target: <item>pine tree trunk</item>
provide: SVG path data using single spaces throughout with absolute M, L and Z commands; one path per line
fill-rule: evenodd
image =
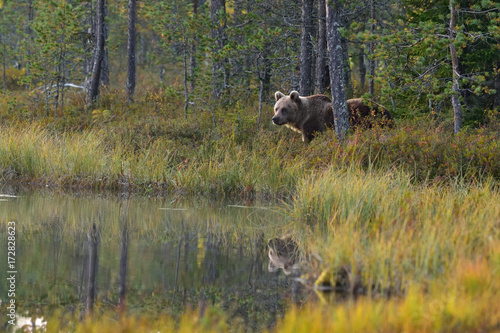
M 33 38 L 33 31 L 32 26 L 34 18 L 33 0 L 29 0 L 28 3 L 28 23 L 27 30 L 28 40 L 28 44 L 32 42 Z M 26 65 L 26 73 L 29 78 L 31 75 L 31 64 L 30 60 L 32 52 L 31 51 L 31 47 L 27 45 L 26 51 L 26 55 L 28 59 Z M 30 90 L 30 85 L 28 82 L 26 85 L 26 89 Z M 5 75 L 5 70 L 4 73 Z
M 190 78 L 190 87 L 191 91 L 194 91 L 195 87 L 195 74 L 197 66 L 196 56 L 197 50 L 198 37 L 197 36 L 195 31 L 193 38 L 193 41 L 191 46 L 190 61 L 190 70 L 189 74 Z M 193 15 L 197 20 L 198 18 L 198 0 L 193 0 Z
M 259 105 L 258 110 L 257 129 L 259 129 L 261 120 L 262 112 L 265 96 L 269 96 L 270 91 L 271 71 L 271 63 L 268 57 L 269 52 L 268 51 L 270 45 L 266 44 L 262 56 L 263 60 L 262 61 L 262 70 L 259 74 Z
M 2 66 L 3 72 L 2 76 L 3 82 L 2 88 L 3 86 L 3 91 L 5 92 L 7 88 L 6 85 L 6 56 L 7 52 L 6 47 L 6 43 L 2 40 L 3 49 L 2 56 Z M 3 39 L 3 37 L 0 37 L 1 38 Z
M 326 29 L 326 7 L 325 0 L 318 0 L 318 38 L 316 66 L 316 93 L 325 93 L 328 88 L 329 83 L 328 64 Z
M 90 73 L 90 78 L 88 83 L 87 92 L 87 98 L 86 103 L 88 105 L 96 101 L 99 94 L 99 88 L 102 65 L 102 61 L 104 50 L 104 44 L 105 44 L 103 27 L 104 25 L 104 0 L 97 0 L 96 15 L 96 42 L 94 48 L 94 52 L 91 64 L 92 69 Z
M 460 91 L 459 85 L 458 81 L 460 77 L 458 70 L 459 65 L 458 60 L 456 49 L 454 45 L 455 37 L 455 32 L 454 30 L 456 18 L 456 12 L 455 7 L 454 0 L 450 0 L 450 15 L 449 38 L 449 43 L 450 53 L 452 65 L 452 78 L 453 82 L 452 87 L 452 95 L 451 99 L 454 113 L 454 133 L 457 134 L 460 132 L 462 125 L 462 107 L 459 99 Z
M 210 14 L 212 26 L 212 37 L 215 42 L 215 46 L 213 50 L 213 98 L 219 98 L 225 88 L 226 76 L 224 62 L 220 57 L 220 52 L 224 47 L 226 42 L 225 29 L 225 0 L 211 0 L 210 7 Z
M 136 0 L 129 0 L 128 7 L 129 11 L 128 16 L 128 31 L 127 54 L 127 82 L 126 87 L 128 100 L 131 101 L 133 100 L 133 96 L 135 92 L 136 80 L 136 19 L 137 14 L 136 11 Z
M 187 60 L 188 44 L 186 36 L 186 33 L 183 29 L 183 57 L 184 79 L 184 98 L 185 96 L 184 103 L 184 119 L 187 119 L 187 115 L 189 106 L 189 102 L 188 77 L 188 65 Z
M 312 12 L 313 14 L 313 0 L 302 0 L 302 21 L 301 44 L 300 74 L 299 87 L 299 92 L 301 96 L 310 96 L 312 89 L 312 45 L 313 23 Z
M 86 7 L 88 7 L 88 16 L 84 23 L 89 25 L 88 31 L 86 32 L 85 36 L 82 40 L 84 53 L 86 56 L 88 53 L 91 57 L 85 56 L 84 59 L 82 69 L 82 73 L 84 77 L 84 85 L 86 92 L 90 86 L 90 74 L 92 71 L 92 67 L 93 55 L 90 55 L 93 51 L 95 43 L 95 32 L 96 30 L 94 12 L 94 4 L 92 0 L 86 3 Z M 119 68 L 121 67 L 119 64 Z
M 370 75 L 371 77 L 369 83 L 369 92 L 373 97 L 374 93 L 374 88 L 375 66 L 375 60 L 373 56 L 375 49 L 375 43 L 370 41 L 369 46 L 370 53 L 369 66 Z M 370 33 L 373 35 L 375 32 L 375 5 L 374 0 L 370 0 L 370 17 L 371 21 L 370 26 Z
M 101 73 L 101 83 L 104 87 L 108 87 L 110 83 L 109 75 L 109 59 L 108 48 L 104 47 L 102 63 L 101 66 L 102 66 Z M 104 19 L 103 28 L 104 40 L 107 41 L 108 39 L 109 32 L 108 23 Z M 105 1 L 104 6 L 104 17 L 108 17 L 108 5 L 107 1 Z
M 340 23 L 342 12 L 342 8 L 339 0 L 331 0 L 326 4 L 327 26 L 327 37 L 329 60 L 330 76 L 332 96 L 332 101 L 335 123 L 335 130 L 339 141 L 343 141 L 350 127 L 349 120 L 349 115 L 347 105 L 346 90 L 344 76 L 344 62 L 340 30 Z

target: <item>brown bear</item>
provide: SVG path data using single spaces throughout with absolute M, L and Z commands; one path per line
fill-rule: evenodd
M 289 236 L 286 236 L 281 238 L 274 238 L 268 241 L 268 246 L 269 250 L 268 255 L 269 259 L 268 270 L 270 272 L 274 272 L 280 269 L 282 269 L 285 274 L 288 275 L 295 271 L 299 270 L 298 258 L 299 260 L 299 252 L 297 243 Z
M 271 121 L 277 125 L 284 125 L 302 134 L 302 140 L 307 143 L 311 141 L 317 133 L 323 132 L 329 128 L 334 128 L 334 118 L 331 99 L 324 95 L 315 95 L 307 97 L 301 97 L 297 91 L 292 91 L 288 97 L 278 91 L 275 94 L 276 102 L 274 108 L 275 114 Z M 393 126 L 392 116 L 383 106 L 379 105 L 374 102 L 370 102 L 373 108 L 363 103 L 363 99 L 359 98 L 347 100 L 350 117 L 350 124 L 353 129 L 360 127 L 368 128 L 373 126 L 376 122 L 385 125 Z

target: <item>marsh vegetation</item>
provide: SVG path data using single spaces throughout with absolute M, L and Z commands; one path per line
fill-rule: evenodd
M 498 188 L 500 145 L 495 123 L 480 129 L 470 129 L 456 137 L 431 120 L 400 121 L 395 129 L 373 129 L 352 134 L 340 145 L 332 132 L 323 133 L 308 146 L 295 133 L 266 126 L 257 131 L 250 120 L 235 121 L 221 116 L 215 129 L 209 117 L 184 120 L 182 114 L 176 117 L 159 114 L 144 116 L 138 103 L 130 108 L 106 117 L 94 114 L 4 121 L 0 135 L 0 172 L 4 183 L 27 189 L 42 187 L 49 191 L 82 193 L 77 198 L 63 195 L 63 205 L 54 212 L 50 205 L 36 199 L 27 206 L 35 218 L 28 218 L 9 208 L 3 211 L 2 222 L 17 218 L 21 245 L 34 254 L 26 265 L 35 273 L 25 290 L 44 290 L 43 295 L 23 294 L 24 305 L 36 313 L 59 308 L 48 321 L 48 330 L 163 330 L 227 331 L 270 328 L 277 331 L 338 329 L 363 332 L 385 330 L 417 331 L 491 329 L 497 327 L 500 263 L 500 194 Z M 51 275 L 71 267 L 53 257 L 67 251 L 67 241 L 78 258 L 85 258 L 89 226 L 94 222 L 101 226 L 100 279 L 117 282 L 121 199 L 111 199 L 114 213 L 108 213 L 99 198 L 89 199 L 100 193 L 105 196 L 130 196 L 137 207 L 130 211 L 130 265 L 140 261 L 141 282 L 131 282 L 126 313 L 117 315 L 118 288 L 98 281 L 97 309 L 91 322 L 80 322 L 79 306 L 68 312 L 64 304 L 82 304 L 74 286 Z M 139 245 L 148 242 L 159 244 L 174 257 L 180 238 L 196 231 L 202 235 L 212 234 L 232 248 L 233 240 L 245 246 L 249 259 L 236 283 L 243 290 L 237 293 L 230 287 L 198 285 L 179 300 L 168 295 L 184 283 L 202 273 L 186 273 L 161 293 L 150 275 L 159 277 L 178 266 L 173 263 L 159 267 L 158 254 Z M 239 207 L 240 216 L 226 221 L 220 214 L 200 221 L 212 221 L 202 227 L 184 222 L 184 231 L 152 216 L 163 214 L 153 202 L 161 201 L 173 209 L 181 208 L 183 198 L 200 202 L 227 200 L 237 206 L 267 206 L 268 215 L 253 223 L 245 216 L 256 214 Z M 303 252 L 300 278 L 309 301 L 293 307 L 292 278 L 281 273 L 279 283 L 271 281 L 266 269 L 266 240 L 290 234 Z M 252 265 L 257 234 L 262 240 L 260 263 L 262 288 L 286 298 L 277 301 L 281 309 L 272 318 L 259 315 L 270 304 L 256 298 L 248 284 L 248 268 Z M 348 268 L 347 286 L 359 286 L 356 290 L 346 286 L 342 293 L 315 294 L 314 283 L 320 277 L 332 285 L 337 283 L 339 269 Z M 200 302 L 200 290 L 205 290 L 211 302 Z M 81 279 L 82 265 L 74 265 L 74 275 Z M 51 280 L 52 289 L 39 288 L 47 279 Z M 79 118 L 78 127 L 67 124 L 74 117 Z M 245 317 L 233 314 L 246 308 Z
M 0 0 L 1 91 L 0 96 L 0 194 L 9 194 L 0 198 L 0 232 L 5 236 L 8 222 L 16 221 L 19 268 L 17 305 L 20 323 L 47 321 L 45 331 L 108 332 L 226 332 L 243 331 L 310 332 L 445 332 L 496 331 L 500 330 L 500 122 L 499 3 L 491 1 L 444 0 L 336 1 L 299 1 L 261 0 L 127 1 L 103 1 Z M 324 131 L 306 146 L 297 133 L 271 125 L 273 92 L 298 90 L 305 96 L 322 92 L 332 97 L 338 131 Z M 382 104 L 394 116 L 395 128 L 348 129 L 346 99 L 361 98 Z M 276 252 L 271 253 L 275 272 L 268 272 L 268 240 Z M 5 258 L 6 239 L 0 236 L 0 257 Z M 1 288 L 1 312 L 5 311 L 5 294 Z

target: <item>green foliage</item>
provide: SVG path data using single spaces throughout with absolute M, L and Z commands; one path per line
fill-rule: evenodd
M 451 42 L 457 49 L 460 66 L 460 95 L 464 109 L 464 125 L 476 127 L 484 123 L 484 110 L 494 108 L 494 96 L 498 96 L 495 85 L 498 80 L 499 63 L 500 17 L 497 3 L 490 1 L 473 2 L 466 0 L 456 1 L 458 16 L 454 40 L 449 40 L 449 0 L 432 1 L 374 1 L 374 19 L 370 19 L 370 5 L 352 1 L 345 1 L 345 25 L 342 29 L 343 36 L 347 38 L 351 69 L 351 79 L 355 97 L 365 95 L 367 87 L 360 87 L 356 57 L 363 48 L 366 58 L 375 63 L 375 91 L 372 97 L 383 104 L 393 106 L 395 115 L 411 119 L 426 113 L 449 119 L 452 74 L 448 49 Z M 188 113 L 203 109 L 207 111 L 234 105 L 241 99 L 258 99 L 258 91 L 263 83 L 263 106 L 272 104 L 273 90 L 289 91 L 297 87 L 300 31 L 300 3 L 283 4 L 279 1 L 253 1 L 251 7 L 243 1 L 227 2 L 225 13 L 225 44 L 219 51 L 214 48 L 209 2 L 195 8 L 192 1 L 168 1 L 138 3 L 139 21 L 144 23 L 138 25 L 138 90 L 170 89 L 182 96 Z M 7 1 L 1 10 L 0 40 L 3 65 L 11 72 L 14 62 L 27 72 L 20 79 L 23 85 L 13 84 L 11 75 L 7 75 L 6 89 L 28 88 L 36 105 L 54 115 L 68 94 L 68 88 L 62 85 L 69 82 L 81 85 L 85 75 L 84 62 L 89 60 L 93 37 L 88 35 L 92 7 L 88 1 L 34 1 L 33 21 L 29 20 L 28 3 Z M 126 24 L 127 9 L 125 3 L 109 3 L 107 50 L 109 54 L 112 90 L 122 90 L 125 84 Z M 223 63 L 225 77 L 221 100 L 213 100 L 212 92 L 213 60 Z
M 83 79 L 80 69 L 83 65 L 84 57 L 86 56 L 84 47 L 87 38 L 83 32 L 87 30 L 87 26 L 83 24 L 86 13 L 87 2 L 82 1 L 70 2 L 65 1 L 58 2 L 42 0 L 34 2 L 36 14 L 30 27 L 34 32 L 34 36 L 27 36 L 28 41 L 26 45 L 27 55 L 27 71 L 23 81 L 32 88 L 36 87 L 38 97 L 43 100 L 46 109 L 52 109 L 56 114 L 60 104 L 64 106 L 65 84 L 70 83 L 72 79 L 78 82 Z
M 497 76 L 495 72 L 500 36 L 497 31 L 500 22 L 497 17 L 493 2 L 486 1 L 474 7 L 467 1 L 457 1 L 457 7 L 459 11 L 463 8 L 456 26 L 452 27 L 455 33 L 454 40 L 449 40 L 449 1 L 443 0 L 435 2 L 409 1 L 404 2 L 405 12 L 393 12 L 396 19 L 389 20 L 383 29 L 377 24 L 376 34 L 371 34 L 368 30 L 351 33 L 351 39 L 366 43 L 375 41 L 375 51 L 370 57 L 384 63 L 376 70 L 377 82 L 380 86 L 381 101 L 388 101 L 389 96 L 399 104 L 411 106 L 426 113 L 443 113 L 451 105 L 447 101 L 453 93 L 451 87 L 452 70 L 448 48 L 451 42 L 456 47 L 459 59 L 461 80 L 460 85 L 462 102 L 467 110 L 464 115 L 465 121 L 477 125 L 482 118 L 484 108 L 493 108 L 493 94 L 492 89 Z M 384 11 L 376 14 L 384 16 Z M 473 106 L 478 104 L 482 106 L 478 108 Z M 482 13 L 473 13 L 478 10 Z

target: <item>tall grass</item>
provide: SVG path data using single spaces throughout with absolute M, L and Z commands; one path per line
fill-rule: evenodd
M 429 127 L 414 129 L 409 124 L 388 133 L 377 129 L 353 134 L 345 144 L 339 145 L 332 132 L 325 133 L 306 147 L 292 131 L 264 129 L 258 132 L 223 123 L 215 130 L 201 118 L 196 121 L 180 119 L 141 119 L 137 124 L 128 120 L 98 124 L 93 128 L 82 130 L 57 130 L 40 122 L 23 122 L 12 125 L 3 125 L 0 129 L 0 180 L 46 184 L 54 186 L 71 186 L 114 189 L 126 187 L 133 190 L 150 193 L 179 192 L 189 194 L 211 194 L 219 196 L 254 197 L 254 195 L 280 197 L 295 194 L 298 181 L 331 166 L 341 169 L 348 169 L 354 166 L 364 170 L 373 169 L 385 170 L 393 168 L 411 174 L 411 182 L 452 184 L 457 181 L 482 182 L 489 178 L 497 182 L 500 177 L 500 138 L 498 132 L 481 130 L 453 138 Z M 365 206 L 360 214 L 370 214 Z
M 112 185 L 120 174 L 122 157 L 125 153 L 125 147 L 120 143 L 115 143 L 111 149 L 97 134 L 91 132 L 83 133 L 68 133 L 54 134 L 36 125 L 29 125 L 25 127 L 3 127 L 0 132 L 0 174 L 4 180 L 19 180 L 29 182 L 63 185 L 79 185 L 83 184 L 94 186 L 106 183 Z
M 453 272 L 458 278 L 450 274 L 451 281 L 445 285 L 430 282 L 427 287 L 415 286 L 409 287 L 405 298 L 380 299 L 376 300 L 367 298 L 360 299 L 330 306 L 319 307 L 315 305 L 289 311 L 272 332 L 452 332 L 490 331 L 497 331 L 499 327 L 500 306 L 496 300 L 499 296 L 498 272 L 493 269 L 486 261 L 479 260 L 473 262 L 465 261 Z M 482 290 L 476 291 L 463 285 L 474 278 L 478 274 L 483 274 L 480 280 L 474 280 L 483 285 Z
M 178 191 L 188 194 L 201 194 L 206 193 L 218 195 L 254 196 L 257 191 L 262 194 L 279 195 L 291 193 L 301 173 L 301 163 L 289 164 L 283 160 L 281 142 L 276 147 L 263 147 L 252 149 L 229 142 L 209 142 L 202 146 L 191 147 L 160 137 L 155 138 L 146 143 L 142 143 L 122 135 L 99 131 L 68 132 L 56 133 L 34 124 L 24 127 L 11 126 L 2 128 L 0 132 L 0 176 L 5 181 L 46 184 L 53 186 L 73 186 L 115 189 L 125 187 L 141 191 L 157 192 L 164 191 Z
M 479 184 L 467 184 L 461 181 L 451 184 L 411 184 L 410 176 L 403 172 L 392 170 L 382 171 L 365 171 L 355 168 L 344 170 L 330 168 L 304 179 L 298 186 L 297 193 L 290 206 L 290 214 L 296 221 L 318 226 L 311 247 L 323 257 L 326 269 L 334 273 L 342 266 L 350 267 L 360 275 L 366 288 L 376 292 L 386 292 L 404 294 L 408 286 L 415 283 L 422 284 L 431 279 L 439 279 L 455 269 L 461 259 L 475 260 L 483 258 L 500 247 L 500 230 L 497 225 L 500 220 L 500 194 L 492 180 Z M 318 241 L 318 235 L 323 235 L 322 241 Z

